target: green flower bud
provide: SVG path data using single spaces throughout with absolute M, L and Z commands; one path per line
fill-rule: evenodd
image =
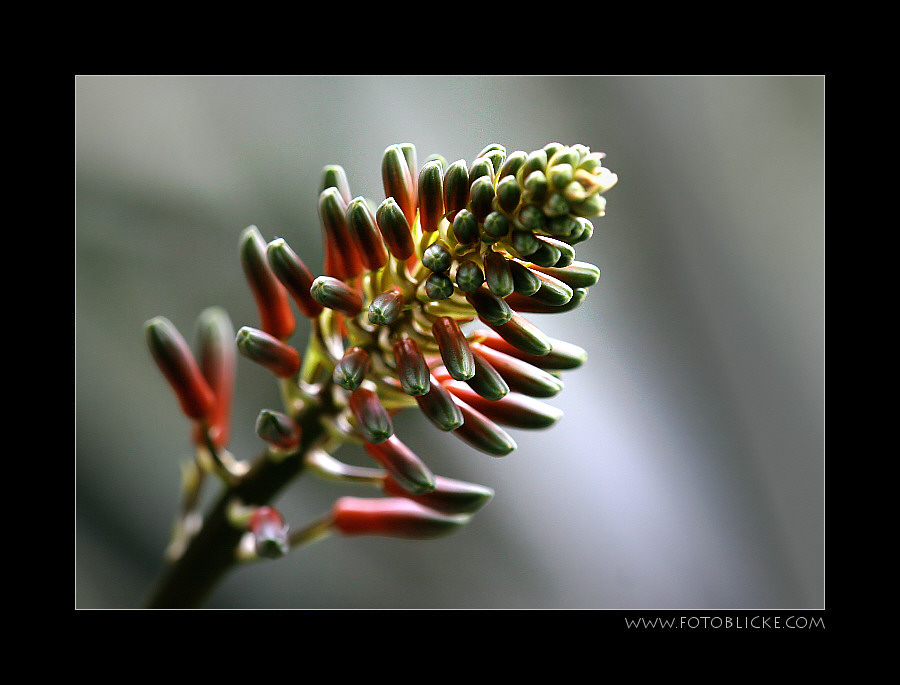
M 489 176 L 480 176 L 474 180 L 470 188 L 468 208 L 472 213 L 478 223 L 482 223 L 486 217 L 492 210 L 492 206 L 495 194 L 493 183 Z
M 323 306 L 337 311 L 349 317 L 355 316 L 362 310 L 363 304 L 360 294 L 350 286 L 339 279 L 327 276 L 319 276 L 314 280 L 310 290 L 312 297 Z
M 547 154 L 545 150 L 537 150 L 528 154 L 516 173 L 516 177 L 520 184 L 524 186 L 526 180 L 532 172 L 539 171 L 543 173 L 547 166 Z
M 473 356 L 467 340 L 456 321 L 448 315 L 437 319 L 432 326 L 432 331 L 439 348 L 441 357 L 447 370 L 455 380 L 467 380 L 473 376 L 475 372 Z
M 493 294 L 489 289 L 482 287 L 481 289 L 466 293 L 467 300 L 475 310 L 481 320 L 489 324 L 497 325 L 505 323 L 511 318 L 513 313 L 511 308 L 504 299 Z
M 560 305 L 551 305 L 540 301 L 532 297 L 524 297 L 516 293 L 514 293 L 506 298 L 511 307 L 517 312 L 528 313 L 562 313 L 570 311 L 580 306 L 585 299 L 588 292 L 587 288 L 578 288 L 573 290 L 573 294 L 570 300 L 564 304 Z
M 471 260 L 464 260 L 458 264 L 455 277 L 457 286 L 464 292 L 468 292 L 476 290 L 484 283 L 484 276 L 480 266 L 475 262 Z
M 570 210 L 574 215 L 587 218 L 594 217 L 600 217 L 605 215 L 606 199 L 603 195 L 597 194 L 589 197 L 581 202 L 570 204 Z
M 472 213 L 466 209 L 460 209 L 453 220 L 452 229 L 455 237 L 460 244 L 468 245 L 476 242 L 479 237 L 479 230 L 478 223 Z
M 485 323 L 508 342 L 515 347 L 527 353 L 539 356 L 550 353 L 551 347 L 549 340 L 536 326 L 514 311 L 510 320 L 502 324 L 495 324 Z
M 368 308 L 368 318 L 369 322 L 375 325 L 389 325 L 398 319 L 403 310 L 405 302 L 404 298 L 401 292 L 397 288 L 392 288 L 375 297 L 370 304 Z
M 491 160 L 486 158 L 476 158 L 473 162 L 469 170 L 469 177 L 468 175 L 470 189 L 475 181 L 480 178 L 487 178 L 492 184 L 494 169 Z
M 356 426 L 365 441 L 372 444 L 376 444 L 386 441 L 393 433 L 393 425 L 389 415 L 375 392 L 363 386 L 359 386 L 350 394 L 349 407 L 356 420 Z
M 564 305 L 570 301 L 573 296 L 573 289 L 561 281 L 546 273 L 542 270 L 536 268 L 534 272 L 541 281 L 541 287 L 534 293 L 530 296 L 533 300 L 550 306 L 557 307 Z
M 369 367 L 369 355 L 365 350 L 359 347 L 350 347 L 335 366 L 332 376 L 335 383 L 349 391 L 354 391 L 364 380 Z
M 444 213 L 442 166 L 439 161 L 430 161 L 423 166 L 418 178 L 418 199 L 420 222 L 421 229 L 425 232 L 435 232 Z
M 555 396 L 562 390 L 563 384 L 558 378 L 549 372 L 539 367 L 479 343 L 473 343 L 473 355 L 487 361 L 507 383 L 511 391 L 532 397 L 546 398 Z
M 333 187 L 337 189 L 345 204 L 350 202 L 352 196 L 350 192 L 349 184 L 345 170 L 340 165 L 328 165 L 323 168 L 320 192 Z
M 424 251 L 422 259 L 422 264 L 432 272 L 439 273 L 447 271 L 452 263 L 452 256 L 450 252 L 444 244 L 440 242 L 435 242 Z
M 300 444 L 301 432 L 296 422 L 288 416 L 280 412 L 271 410 L 262 410 L 257 417 L 255 428 L 257 435 L 264 441 L 276 449 L 286 451 L 294 449 Z
M 502 145 L 497 143 L 493 143 L 486 146 L 476 157 L 476 159 L 483 158 L 490 160 L 492 167 L 492 174 L 495 178 L 498 171 L 501 167 L 506 157 L 506 148 Z
M 510 223 L 506 217 L 501 213 L 497 211 L 492 211 L 485 217 L 483 225 L 483 230 L 486 236 L 490 238 L 492 242 L 505 237 L 509 233 L 510 227 Z
M 531 231 L 537 231 L 543 229 L 545 222 L 545 216 L 540 207 L 528 204 L 521 207 L 518 212 L 517 217 L 518 223 L 525 229 Z
M 559 193 L 551 193 L 546 199 L 542 207 L 543 214 L 550 219 L 567 215 L 569 210 L 569 206 L 564 196 Z
M 510 391 L 509 386 L 501 375 L 483 355 L 478 355 L 473 352 L 473 356 L 475 364 L 475 375 L 465 382 L 477 395 L 490 401 L 496 401 L 506 396 Z
M 560 268 L 574 261 L 575 251 L 571 245 L 561 240 L 547 236 L 538 236 L 541 242 L 554 248 L 559 252 L 559 257 L 555 263 L 549 265 L 549 267 L 555 267 Z
M 532 232 L 526 230 L 514 229 L 512 232 L 510 242 L 512 248 L 519 256 L 525 258 L 532 254 L 540 248 L 542 244 Z
M 574 171 L 572 165 L 567 163 L 551 163 L 548 168 L 546 175 L 549 183 L 552 187 L 558 191 L 564 189 L 567 185 L 573 181 L 573 177 Z
M 449 166 L 444 174 L 443 185 L 444 208 L 448 215 L 448 220 L 453 221 L 456 212 L 465 208 L 468 201 L 469 188 L 468 171 L 465 160 L 460 159 Z
M 539 248 L 527 257 L 528 261 L 539 266 L 552 267 L 558 262 L 562 255 L 559 249 L 545 240 L 543 236 L 536 236 L 540 244 Z
M 446 432 L 452 431 L 463 424 L 463 414 L 448 392 L 438 380 L 432 375 L 430 379 L 429 389 L 426 394 L 415 396 L 416 401 L 424 416 L 439 429 Z
M 530 268 L 515 260 L 509 260 L 510 271 L 513 279 L 513 286 L 515 292 L 525 296 L 529 296 L 535 293 L 541 286 L 541 282 L 537 275 Z
M 509 214 L 513 214 L 517 208 L 522 195 L 522 190 L 518 183 L 513 175 L 507 175 L 498 182 L 496 189 L 496 193 L 497 203 L 501 210 Z
M 376 224 L 389 251 L 396 259 L 404 261 L 413 255 L 415 251 L 415 246 L 411 235 L 410 224 L 398 202 L 392 197 L 387 197 L 376 210 Z
M 596 284 L 600 278 L 601 272 L 597 266 L 583 261 L 574 261 L 564 267 L 546 267 L 534 266 L 533 269 L 539 271 L 555 278 L 564 283 L 572 289 L 587 288 Z
M 494 251 L 490 251 L 483 257 L 485 280 L 491 292 L 498 297 L 505 297 L 514 291 L 514 285 L 512 276 L 507 258 L 501 253 Z
M 415 339 L 404 337 L 394 343 L 393 348 L 393 354 L 397 367 L 397 373 L 402 389 L 406 394 L 415 397 L 427 394 L 430 389 L 430 370 Z
M 464 418 L 464 424 L 454 431 L 454 435 L 458 437 L 476 449 L 492 456 L 500 457 L 508 454 L 515 450 L 517 446 L 512 437 L 499 426 L 471 406 L 460 400 L 458 402 Z
M 528 203 L 532 203 L 537 205 L 543 203 L 549 192 L 549 184 L 543 171 L 539 170 L 535 170 L 527 176 L 522 186 L 523 190 L 522 195 L 522 201 Z
M 502 180 L 509 176 L 515 177 L 518 171 L 527 159 L 527 154 L 523 151 L 519 150 L 509 154 L 504 161 L 497 175 L 497 178 Z
M 449 276 L 444 273 L 432 273 L 426 280 L 424 286 L 427 296 L 432 300 L 436 301 L 449 298 L 453 293 L 453 283 Z
M 580 367 L 587 361 L 587 352 L 582 348 L 572 343 L 560 339 L 548 338 L 552 346 L 551 350 L 548 354 L 541 356 L 530 355 L 514 347 L 494 332 L 487 329 L 479 329 L 473 333 L 473 338 L 478 342 L 472 346 L 481 351 L 483 347 L 487 347 L 546 370 L 572 370 Z

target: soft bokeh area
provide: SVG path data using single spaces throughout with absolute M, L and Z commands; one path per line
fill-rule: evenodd
M 258 323 L 236 254 L 239 232 L 254 223 L 267 240 L 282 235 L 314 270 L 321 264 L 322 248 L 316 206 L 322 166 L 335 163 L 346 168 L 353 194 L 382 199 L 380 159 L 388 144 L 411 141 L 422 159 L 433 153 L 469 161 L 489 142 L 528 152 L 550 142 L 588 145 L 620 176 L 591 240 L 578 246 L 578 258 L 599 265 L 603 275 L 582 306 L 567 315 L 530 317 L 548 334 L 580 345 L 590 353 L 585 367 L 564 376 L 565 390 L 549 402 L 565 411 L 562 421 L 546 432 L 511 431 L 520 448 L 502 459 L 481 454 L 412 413 L 401 415 L 396 430 L 438 474 L 492 486 L 496 498 L 456 535 L 429 542 L 331 537 L 282 559 L 241 567 L 216 589 L 208 608 L 417 609 L 815 609 L 825 606 L 824 518 L 824 78 L 820 76 L 323 76 L 76 76 L 75 608 L 98 609 L 139 607 L 159 570 L 179 500 L 180 464 L 190 456 L 189 425 L 146 349 L 142 324 L 152 316 L 165 315 L 191 340 L 197 315 L 211 304 L 226 307 L 236 327 Z M 262 448 L 252 426 L 260 408 L 280 408 L 277 388 L 268 372 L 239 360 L 231 452 L 249 458 Z M 336 496 L 369 492 L 306 477 L 284 492 L 277 503 L 295 527 L 324 512 Z M 293 338 L 301 347 L 309 329 L 305 320 Z

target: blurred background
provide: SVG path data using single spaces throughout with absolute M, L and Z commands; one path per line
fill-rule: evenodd
M 578 246 L 578 258 L 599 265 L 603 275 L 581 308 L 560 317 L 532 316 L 546 334 L 578 344 L 589 352 L 587 365 L 564 376 L 565 390 L 549 402 L 565 411 L 563 419 L 547 432 L 511 431 L 520 448 L 503 459 L 482 455 L 410 411 L 399 418 L 396 431 L 440 475 L 482 483 L 497 491 L 493 501 L 452 537 L 425 542 L 331 537 L 280 560 L 240 568 L 216 589 L 208 608 L 421 609 L 812 609 L 824 607 L 824 77 L 818 76 L 100 76 L 75 77 L 75 393 L 75 608 L 87 609 L 138 608 L 159 572 L 179 499 L 180 464 L 190 456 L 189 426 L 144 345 L 143 323 L 157 314 L 167 317 L 192 341 L 196 316 L 207 306 L 223 305 L 237 328 L 258 319 L 236 255 L 239 231 L 254 223 L 266 239 L 282 236 L 317 271 L 323 251 L 316 207 L 321 168 L 334 162 L 346 168 L 353 194 L 381 199 L 381 153 L 391 143 L 412 142 L 421 160 L 433 153 L 469 161 L 489 142 L 528 152 L 550 142 L 579 143 L 606 154 L 606 165 L 620 176 L 591 240 Z M 231 452 L 251 457 L 262 447 L 252 428 L 260 408 L 280 408 L 277 389 L 268 373 L 240 359 Z M 337 496 L 370 492 L 305 478 L 284 492 L 277 504 L 295 527 L 324 512 Z M 294 339 L 302 347 L 308 330 L 304 320 Z

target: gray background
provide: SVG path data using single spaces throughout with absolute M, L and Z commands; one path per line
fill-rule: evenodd
M 397 431 L 439 474 L 492 486 L 497 497 L 455 536 L 428 542 L 331 537 L 281 560 L 240 568 L 215 591 L 210 608 L 812 609 L 824 606 L 824 77 L 816 76 L 301 76 L 76 76 L 75 391 L 75 608 L 139 607 L 159 569 L 178 501 L 181 462 L 190 456 L 189 428 L 145 347 L 142 322 L 156 315 L 168 316 L 190 340 L 197 313 L 214 303 L 226 307 L 236 327 L 257 321 L 236 255 L 239 231 L 254 223 L 268 240 L 281 235 L 316 270 L 322 257 L 316 202 L 321 167 L 334 162 L 346 167 L 353 193 L 381 199 L 380 154 L 392 142 L 413 142 L 421 159 L 434 152 L 470 161 L 489 142 L 529 151 L 550 142 L 581 143 L 607 154 L 606 165 L 620 176 L 592 240 L 579 246 L 578 258 L 600 265 L 603 275 L 582 307 L 566 316 L 532 318 L 547 333 L 588 349 L 588 364 L 564 377 L 566 388 L 550 402 L 564 410 L 565 417 L 548 432 L 513 432 L 520 448 L 501 460 L 476 452 L 412 413 L 401 415 Z M 231 451 L 243 458 L 261 449 L 252 427 L 259 408 L 278 408 L 278 391 L 266 372 L 240 360 Z M 295 526 L 325 511 L 335 496 L 368 492 L 303 478 L 277 501 Z M 302 346 L 308 329 L 304 321 L 294 340 Z

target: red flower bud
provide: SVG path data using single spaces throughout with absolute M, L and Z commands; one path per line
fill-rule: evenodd
M 562 381 L 550 373 L 534 365 L 488 347 L 479 343 L 473 343 L 472 348 L 474 354 L 490 363 L 508 384 L 510 390 L 534 397 L 552 397 L 559 393 L 563 387 Z
M 416 213 L 417 193 L 414 179 L 417 178 L 417 170 L 411 168 L 407 154 L 414 154 L 412 146 L 391 145 L 385 150 L 382 160 L 382 174 L 383 186 L 386 198 L 393 198 L 401 210 L 409 227 L 414 223 Z M 406 257 L 397 257 L 403 259 Z
M 208 417 L 208 431 L 211 441 L 218 447 L 226 446 L 229 438 L 231 407 L 236 371 L 236 354 L 234 342 L 235 333 L 230 319 L 225 311 L 217 307 L 210 307 L 202 312 L 198 318 L 197 333 L 198 360 L 200 369 L 215 397 L 215 403 Z
M 191 419 L 207 418 L 215 405 L 215 395 L 203 375 L 187 343 L 172 323 L 164 317 L 156 317 L 145 324 L 147 342 L 151 353 L 155 361 L 177 396 L 184 414 Z
M 568 286 L 573 289 L 586 288 L 593 286 L 599 281 L 600 275 L 600 269 L 594 265 L 583 261 L 574 261 L 564 267 L 545 267 L 534 265 L 530 268 L 554 277 Z
M 238 331 L 236 338 L 238 350 L 244 357 L 265 367 L 279 378 L 289 378 L 295 376 L 299 371 L 301 364 L 300 356 L 297 350 L 264 331 L 245 326 Z
M 367 271 L 374 271 L 384 266 L 387 261 L 386 249 L 378 229 L 374 215 L 365 199 L 360 196 L 351 200 L 347 208 L 347 223 L 349 231 L 356 246 L 360 259 Z
M 462 382 L 448 381 L 443 383 L 449 392 L 483 414 L 492 421 L 500 425 L 520 429 L 543 429 L 552 425 L 562 417 L 562 411 L 535 398 L 519 393 L 510 393 L 495 401 L 483 397 Z
M 379 444 L 364 444 L 365 450 L 369 456 L 386 470 L 397 482 L 405 492 L 419 494 L 432 491 L 435 487 L 434 476 L 430 470 L 414 452 L 394 435 Z
M 242 232 L 240 244 L 240 256 L 243 269 L 257 305 L 261 320 L 260 328 L 280 340 L 286 340 L 295 331 L 295 322 L 286 290 L 270 268 L 267 257 L 267 246 L 256 226 L 250 226 Z
M 289 551 L 288 538 L 288 529 L 280 513 L 271 506 L 262 506 L 255 510 L 250 519 L 248 527 L 253 535 L 257 554 L 262 557 L 273 558 L 281 557 Z
M 319 215 L 325 240 L 325 271 L 326 275 L 341 279 L 348 279 L 353 278 L 361 273 L 363 268 L 346 220 L 346 204 L 338 188 L 331 187 L 323 190 L 319 197 L 318 206 Z
M 357 421 L 357 428 L 366 442 L 376 444 L 383 442 L 393 435 L 393 425 L 389 415 L 375 392 L 362 386 L 352 392 L 349 402 L 350 409 Z
M 468 201 L 469 183 L 466 160 L 460 159 L 450 165 L 445 172 L 443 182 L 443 201 L 448 221 L 453 222 L 457 212 L 465 208 Z
M 332 521 L 334 528 L 344 535 L 368 535 L 415 539 L 425 539 L 439 537 L 453 533 L 469 520 L 468 516 L 443 514 L 404 497 L 372 498 L 341 497 L 332 506 Z
M 438 345 L 443 362 L 451 376 L 457 380 L 467 380 L 475 374 L 475 368 L 471 350 L 467 340 L 455 319 L 445 316 L 437 319 L 432 326 L 432 331 Z
M 438 512 L 449 515 L 471 515 L 487 504 L 494 497 L 494 491 L 488 487 L 462 481 L 439 476 L 434 477 L 434 488 L 431 492 L 420 494 L 411 493 L 405 489 L 389 475 L 383 482 L 382 489 L 385 494 L 393 496 L 405 497 Z
M 302 313 L 309 318 L 314 318 L 322 311 L 323 306 L 310 295 L 310 288 L 313 282 L 313 276 L 305 264 L 288 245 L 285 240 L 279 238 L 270 242 L 267 248 L 267 256 L 269 264 L 274 274 L 285 287 Z
M 487 325 L 505 340 L 518 349 L 533 355 L 545 355 L 551 351 L 551 345 L 548 338 L 534 325 L 516 312 L 513 312 L 512 316 L 507 322 L 500 324 L 495 324 L 485 321 Z M 507 302 L 512 306 L 512 298 L 516 296 L 515 292 L 507 298 Z
M 405 393 L 414 397 L 426 394 L 430 388 L 430 371 L 416 341 L 411 338 L 405 337 L 396 341 L 393 346 L 393 352 L 397 367 L 398 378 Z
M 578 368 L 584 364 L 587 358 L 587 353 L 583 348 L 563 340 L 548 338 L 553 348 L 547 355 L 541 356 L 528 354 L 514 347 L 493 331 L 486 329 L 479 329 L 473 333 L 473 339 L 485 346 L 521 360 L 543 369 L 550 370 L 569 370 Z

